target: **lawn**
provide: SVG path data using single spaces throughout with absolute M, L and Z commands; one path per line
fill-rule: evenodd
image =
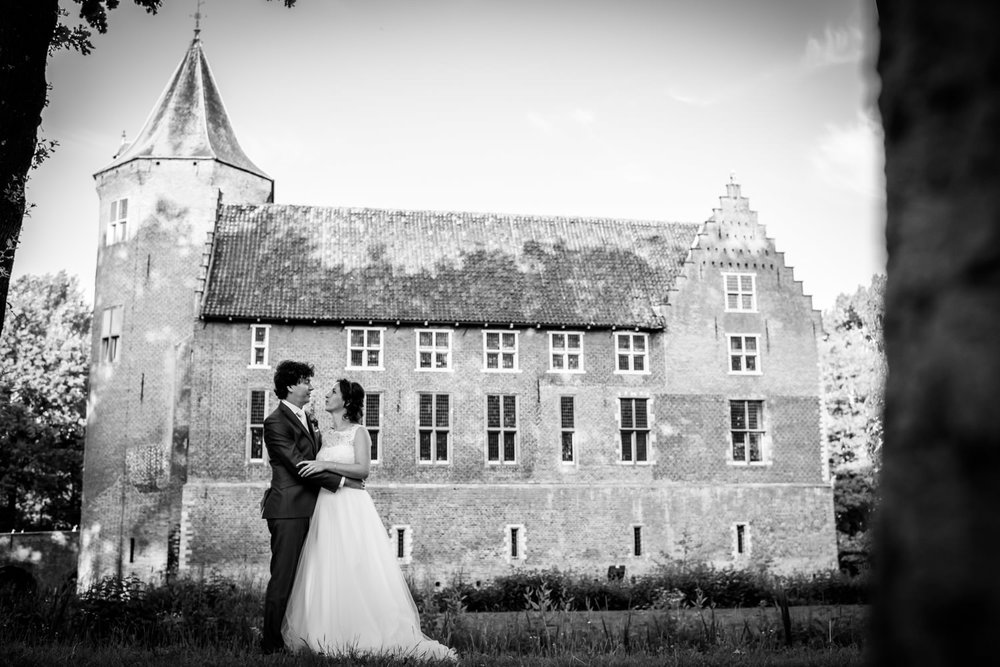
M 789 607 L 790 643 L 786 641 L 781 611 L 775 606 L 739 609 L 679 609 L 615 611 L 535 611 L 484 613 L 443 613 L 424 617 L 427 633 L 457 648 L 462 666 L 508 666 L 533 665 L 548 667 L 632 665 L 643 667 L 682 665 L 711 667 L 746 666 L 804 666 L 827 667 L 863 664 L 862 653 L 867 607 L 852 605 Z M 87 641 L 66 642 L 39 637 L 0 642 L 4 664 L 13 666 L 60 665 L 71 667 L 138 665 L 145 667 L 308 665 L 359 665 L 375 667 L 414 665 L 414 661 L 360 656 L 334 659 L 317 656 L 261 656 L 241 638 L 206 645 L 202 642 L 178 643 L 163 646 L 95 645 Z

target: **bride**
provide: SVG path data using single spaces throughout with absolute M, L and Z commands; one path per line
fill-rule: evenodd
M 363 490 L 344 487 L 335 494 L 325 489 L 320 491 L 300 558 L 282 629 L 285 645 L 292 651 L 308 650 L 324 654 L 374 653 L 416 658 L 458 660 L 455 651 L 427 637 L 421 632 L 418 612 L 371 497 Z M 325 409 L 333 418 L 334 430 L 324 433 L 323 446 L 314 460 L 299 463 L 302 476 L 308 477 L 324 470 L 363 479 L 369 474 L 371 441 L 368 432 L 360 423 L 365 390 L 357 383 L 340 378 L 326 397 Z

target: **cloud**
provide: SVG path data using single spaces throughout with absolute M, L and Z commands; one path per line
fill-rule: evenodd
M 883 132 L 880 123 L 870 115 L 859 112 L 855 121 L 845 126 L 828 125 L 812 152 L 811 161 L 821 179 L 829 185 L 876 199 L 885 199 Z
M 808 69 L 814 69 L 843 64 L 860 62 L 864 54 L 864 43 L 862 30 L 857 26 L 848 26 L 840 29 L 834 29 L 827 27 L 822 37 L 810 36 L 807 41 L 804 53 L 801 60 L 802 65 Z

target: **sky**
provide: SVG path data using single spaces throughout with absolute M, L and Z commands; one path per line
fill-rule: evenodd
M 876 36 L 874 0 L 301 0 L 290 10 L 279 0 L 202 0 L 199 23 L 204 50 L 240 144 L 250 159 L 275 181 L 275 202 L 283 204 L 488 212 L 702 222 L 711 216 L 732 177 L 819 310 L 828 310 L 840 293 L 851 293 L 885 270 L 885 195 L 881 122 L 877 113 Z M 32 207 L 15 260 L 14 276 L 65 271 L 76 276 L 87 299 L 92 301 L 98 239 L 98 201 L 92 175 L 109 164 L 123 137 L 135 138 L 193 39 L 199 0 L 169 0 L 155 17 L 125 1 L 109 15 L 109 32 L 95 35 L 90 56 L 60 51 L 49 60 L 50 100 L 43 114 L 42 135 L 60 143 L 54 155 L 31 174 L 27 194 Z M 77 4 L 60 0 L 74 17 Z

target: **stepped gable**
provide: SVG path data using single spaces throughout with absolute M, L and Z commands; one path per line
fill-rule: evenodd
M 267 204 L 261 205 L 224 205 L 219 208 L 201 317 L 245 320 L 427 322 L 535 326 L 577 326 L 663 328 L 659 306 L 664 304 L 697 232 L 699 225 L 648 221 L 397 210 L 332 208 Z
M 139 158 L 160 159 L 212 159 L 266 178 L 270 178 L 248 158 L 238 143 L 223 102 L 202 49 L 200 38 L 196 36 L 135 140 L 123 146 L 110 164 L 99 173 Z

